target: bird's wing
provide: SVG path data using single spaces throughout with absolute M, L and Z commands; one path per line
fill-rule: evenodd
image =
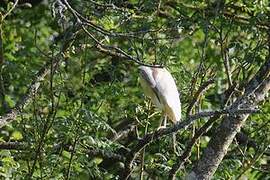
M 181 107 L 179 95 L 177 88 L 177 87 L 173 78 L 170 73 L 166 70 L 165 69 L 162 71 L 157 72 L 159 73 L 155 78 L 156 83 L 155 90 L 159 95 L 162 102 L 162 103 L 167 104 L 174 113 L 175 119 L 177 122 L 181 117 Z

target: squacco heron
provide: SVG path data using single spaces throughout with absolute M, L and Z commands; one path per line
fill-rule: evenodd
M 167 117 L 175 124 L 176 122 L 180 121 L 181 117 L 181 105 L 179 95 L 176 84 L 170 72 L 164 68 L 158 68 L 145 66 L 141 66 L 139 67 L 140 75 L 140 82 L 144 92 L 146 96 L 150 97 L 151 100 L 153 104 L 161 110 L 164 117 L 164 120 L 162 116 L 162 118 L 160 122 L 159 128 L 163 128 L 166 127 Z M 173 134 L 174 148 L 174 152 L 175 150 L 175 134 Z M 163 124 L 162 126 L 162 122 L 163 120 Z

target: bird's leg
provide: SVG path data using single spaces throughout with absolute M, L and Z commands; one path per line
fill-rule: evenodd
M 167 115 L 164 116 L 163 127 L 166 128 L 167 122 Z
M 164 113 L 162 113 L 161 119 L 159 125 L 158 130 L 164 128 L 166 128 L 167 120 L 167 115 L 165 115 L 163 116 Z M 164 118 L 163 119 L 163 117 L 164 117 Z
M 140 138 L 137 125 L 136 125 L 134 129 L 136 138 L 139 139 L 140 139 Z

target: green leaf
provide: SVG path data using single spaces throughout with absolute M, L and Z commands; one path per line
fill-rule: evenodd
M 11 139 L 14 140 L 22 140 L 23 138 L 23 134 L 22 136 L 21 132 L 17 131 L 14 131 L 11 136 Z

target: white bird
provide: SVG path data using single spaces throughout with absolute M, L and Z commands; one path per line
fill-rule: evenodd
M 181 117 L 181 105 L 179 95 L 176 84 L 172 76 L 169 71 L 168 71 L 164 68 L 157 68 L 145 66 L 141 66 L 139 67 L 140 73 L 140 82 L 144 92 L 146 96 L 150 97 L 153 104 L 159 108 L 162 112 L 164 116 L 164 121 L 163 126 L 161 126 L 162 122 L 162 120 L 161 120 L 159 128 L 164 127 L 166 127 L 167 116 L 174 124 L 179 121 L 180 121 Z

